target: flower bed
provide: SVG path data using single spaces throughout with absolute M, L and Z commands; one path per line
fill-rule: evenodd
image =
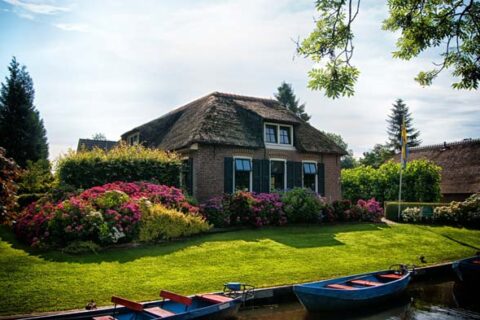
M 366 200 L 360 200 L 354 205 L 348 200 L 335 201 L 331 204 L 327 203 L 326 199 L 307 189 L 296 188 L 282 194 L 273 193 L 269 194 L 261 193 L 239 192 L 215 197 L 207 201 L 200 206 L 200 211 L 205 218 L 216 227 L 224 227 L 246 225 L 261 227 L 267 225 L 281 225 L 297 223 L 313 223 L 346 221 L 362 221 L 379 222 L 383 216 L 383 209 L 375 199 Z
M 104 245 L 120 242 L 128 242 L 137 238 L 143 210 L 148 210 L 149 206 L 143 205 L 147 202 L 155 204 L 161 204 L 166 208 L 176 211 L 180 214 L 197 215 L 199 208 L 189 204 L 181 190 L 177 188 L 141 182 L 137 183 L 115 182 L 91 188 L 62 201 L 55 202 L 45 198 L 33 203 L 23 210 L 15 226 L 15 231 L 18 237 L 33 246 L 53 245 L 64 246 L 74 241 L 92 241 L 99 244 Z

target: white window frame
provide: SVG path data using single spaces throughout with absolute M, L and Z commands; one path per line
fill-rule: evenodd
M 129 145 L 139 144 L 140 140 L 139 138 L 140 138 L 139 132 L 135 132 L 137 133 L 132 134 L 129 136 L 128 136 L 127 140 Z
M 275 123 L 269 122 L 265 122 L 264 124 L 263 139 L 267 148 L 276 149 L 291 150 L 295 150 L 293 142 L 294 140 L 294 133 L 293 126 L 288 124 Z M 276 128 L 277 139 L 277 143 L 274 143 L 266 142 L 266 131 L 267 125 L 270 126 L 275 126 Z M 280 129 L 281 127 L 285 127 L 289 128 L 290 136 L 290 144 L 284 144 L 280 143 Z
M 276 158 L 269 158 L 269 192 L 272 192 L 276 190 L 272 190 L 271 183 L 271 169 L 272 167 L 271 162 L 273 161 L 277 161 L 284 162 L 284 187 L 283 192 L 287 191 L 287 161 L 286 159 Z
M 304 166 L 303 168 L 304 163 L 311 163 L 315 164 L 316 168 L 315 181 L 315 192 L 318 193 L 318 162 L 313 160 L 302 160 L 302 188 L 305 188 L 304 181 L 304 174 L 305 176 L 304 170 Z
M 251 168 L 249 176 L 249 192 L 252 192 L 253 188 L 253 161 L 252 157 L 240 156 L 234 156 L 233 159 L 233 169 L 232 167 L 233 173 L 233 184 L 232 189 L 233 187 L 232 193 L 235 193 L 236 191 L 235 175 L 236 169 L 235 160 L 237 159 L 250 160 Z

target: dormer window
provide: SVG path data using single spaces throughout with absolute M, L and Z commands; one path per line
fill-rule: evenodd
M 267 146 L 276 147 L 274 146 L 281 147 L 293 147 L 293 127 L 290 125 L 286 125 L 270 123 L 265 123 L 264 135 L 265 143 Z

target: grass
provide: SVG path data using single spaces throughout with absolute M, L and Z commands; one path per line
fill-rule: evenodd
M 418 256 L 425 256 L 428 264 L 449 261 L 474 254 L 480 248 L 480 231 L 447 227 L 408 225 L 345 224 L 328 226 L 302 226 L 271 228 L 206 235 L 179 242 L 166 244 L 107 250 L 97 254 L 71 256 L 57 252 L 35 253 L 16 242 L 11 232 L 4 228 L 0 228 L 0 315 L 83 308 L 89 300 L 94 299 L 98 305 L 108 305 L 111 295 L 118 295 L 141 301 L 158 299 L 158 293 L 161 288 L 188 294 L 220 290 L 225 281 L 241 281 L 260 287 L 288 284 L 382 269 L 396 263 L 419 264 Z

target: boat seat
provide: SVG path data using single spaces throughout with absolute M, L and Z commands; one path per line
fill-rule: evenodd
M 349 281 L 350 283 L 365 286 L 375 286 L 382 285 L 383 283 L 371 281 L 366 280 L 362 280 L 358 279 L 359 280 L 353 280 Z
M 92 317 L 93 320 L 117 320 L 117 319 L 111 316 L 100 316 L 96 317 Z
M 480 264 L 480 260 L 473 260 L 472 263 L 475 264 Z
M 112 296 L 111 301 L 112 302 L 116 305 L 121 305 L 131 310 L 139 312 L 143 311 L 143 305 L 140 303 L 123 298 L 115 296 Z
M 352 290 L 357 289 L 354 287 L 345 285 L 337 284 L 329 284 L 325 286 L 328 288 L 337 289 L 348 290 Z
M 391 279 L 395 280 L 400 279 L 404 276 L 403 275 L 397 274 L 381 274 L 377 276 L 380 278 L 387 279 Z
M 232 298 L 221 295 L 213 294 L 206 294 L 197 296 L 199 298 L 206 301 L 217 304 L 218 303 L 224 303 L 233 300 Z
M 176 314 L 172 312 L 161 308 L 159 307 L 150 307 L 152 308 L 147 308 L 143 310 L 158 317 L 162 318 L 175 315 Z

